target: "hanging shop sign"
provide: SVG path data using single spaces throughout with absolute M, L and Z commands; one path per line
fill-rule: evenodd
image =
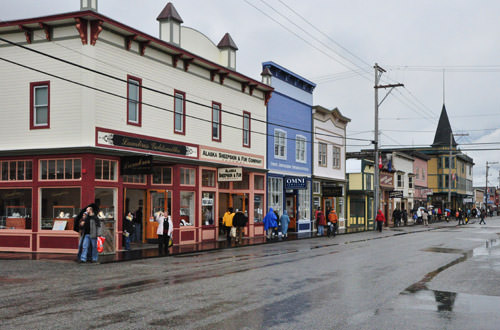
M 262 168 L 264 167 L 264 157 L 259 156 L 255 156 L 237 153 L 231 151 L 201 147 L 200 150 L 200 159 L 220 163 L 224 163 L 239 166 L 244 166 Z
M 389 193 L 389 198 L 403 198 L 403 191 L 392 191 L 390 192 Z
M 218 180 L 219 182 L 238 181 L 242 181 L 243 173 L 242 168 L 219 168 L 218 171 Z
M 307 185 L 307 182 L 306 177 L 287 177 L 289 176 L 285 177 L 285 189 L 306 189 Z
M 111 132 L 98 129 L 97 132 L 97 145 L 108 147 L 114 147 L 118 149 L 131 149 L 135 150 L 153 152 L 157 154 L 163 154 L 177 156 L 182 156 L 192 158 L 198 158 L 198 152 L 197 147 L 193 146 L 178 144 L 167 141 L 166 140 L 160 141 L 140 136 L 130 136 L 122 132 Z
M 129 157 L 122 157 L 120 162 L 121 164 L 121 175 L 131 175 L 150 174 L 152 173 L 153 163 L 153 156 L 131 156 Z
M 343 191 L 342 186 L 336 186 L 325 184 L 321 186 L 322 192 L 322 196 L 325 197 L 339 197 L 343 196 Z
M 393 178 L 394 180 L 394 175 L 390 173 L 386 173 L 382 172 L 380 174 L 380 186 L 385 187 L 394 187 Z

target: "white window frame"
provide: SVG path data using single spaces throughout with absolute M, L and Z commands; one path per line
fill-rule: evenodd
M 297 135 L 295 140 L 296 142 L 296 162 L 305 163 L 307 162 L 307 156 L 306 158 L 307 150 L 307 146 L 306 141 L 307 141 L 306 137 L 301 135 Z
M 321 194 L 321 182 L 319 181 L 313 181 L 313 194 Z
M 279 129 L 275 129 L 274 132 L 274 157 L 277 159 L 281 159 L 286 160 L 287 158 L 287 132 L 283 130 Z
M 185 126 L 184 128 L 185 120 L 185 95 L 183 92 L 177 91 L 174 94 L 174 132 L 177 133 L 184 134 L 185 132 Z M 178 120 L 180 123 L 180 127 L 177 126 Z
M 336 169 L 340 169 L 341 167 L 341 148 L 337 146 L 333 146 L 332 151 L 332 168 Z
M 42 85 L 38 85 L 33 87 L 33 113 L 34 111 L 33 118 L 33 126 L 37 127 L 41 127 L 48 126 L 49 124 L 49 88 L 48 84 L 44 84 Z M 47 103 L 38 103 L 39 99 L 38 97 L 37 99 L 37 90 L 46 90 L 47 98 Z M 44 110 L 45 110 L 46 112 L 46 120 L 47 121 L 38 123 L 37 121 L 38 115 L 37 115 L 39 111 Z
M 325 167 L 327 167 L 327 155 L 328 145 L 325 143 L 319 142 L 318 145 L 318 166 Z M 324 151 L 322 151 L 323 147 L 324 145 Z

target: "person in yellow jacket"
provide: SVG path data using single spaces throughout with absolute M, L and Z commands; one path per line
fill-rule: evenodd
M 231 228 L 233 225 L 233 218 L 235 214 L 233 211 L 233 208 L 228 208 L 228 209 L 224 215 L 223 218 L 222 222 L 224 227 L 225 227 L 226 232 L 227 240 L 230 244 L 231 241 L 231 237 L 230 234 Z

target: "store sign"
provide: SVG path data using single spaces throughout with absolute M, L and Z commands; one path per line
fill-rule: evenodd
M 326 185 L 322 185 L 322 196 L 325 197 L 339 197 L 343 196 L 343 187 L 341 186 Z
M 242 181 L 243 173 L 242 168 L 219 168 L 218 171 L 218 180 L 219 182 L 238 181 Z
M 144 138 L 128 136 L 124 134 L 120 134 L 101 131 L 97 131 L 97 145 L 109 146 L 133 149 L 144 151 L 149 151 L 178 156 L 186 156 L 192 158 L 197 158 L 198 154 L 196 147 L 172 143 L 156 141 Z
M 131 175 L 148 174 L 152 174 L 153 156 L 133 156 L 129 157 L 121 157 L 121 175 Z
M 380 186 L 385 187 L 394 187 L 393 178 L 394 180 L 394 175 L 389 173 L 380 173 Z
M 305 177 L 285 177 L 285 189 L 306 189 L 307 185 L 307 181 Z
M 211 198 L 202 198 L 202 206 L 213 206 L 213 199 Z
M 390 192 L 389 193 L 389 198 L 403 198 L 403 191 L 392 191 Z
M 200 159 L 220 163 L 232 164 L 234 165 L 255 167 L 264 168 L 264 157 L 256 156 L 245 155 L 228 151 L 223 151 L 204 147 L 200 149 Z

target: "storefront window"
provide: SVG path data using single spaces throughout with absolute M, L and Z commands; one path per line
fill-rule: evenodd
M 264 190 L 264 176 L 259 175 L 255 175 L 254 178 L 254 189 L 257 190 Z
M 96 180 L 116 181 L 117 179 L 117 170 L 116 172 L 117 165 L 117 161 L 110 160 L 96 159 L 95 162 L 95 176 Z
M 263 206 L 264 199 L 264 195 L 260 194 L 255 194 L 254 197 L 254 222 L 256 223 L 260 223 L 263 221 L 264 211 L 264 204 Z
M 209 170 L 202 170 L 202 186 L 205 187 L 215 187 L 215 171 Z
M 299 220 L 309 220 L 310 218 L 310 183 L 309 180 L 306 184 L 306 189 L 300 189 L 298 190 L 299 198 L 299 208 L 298 212 L 299 216 Z
M 339 218 L 339 219 L 344 218 L 344 197 L 337 197 L 336 200 L 336 212 Z
M 172 170 L 171 167 L 157 167 L 153 169 L 153 174 L 152 183 L 155 184 L 163 184 L 168 185 L 172 184 L 172 179 L 171 174 Z
M 0 189 L 0 229 L 31 229 L 31 213 L 32 193 L 31 189 Z
M 268 177 L 268 209 L 272 208 L 280 213 L 278 214 L 282 214 L 281 210 L 283 206 L 283 179 L 275 177 Z
M 180 184 L 183 185 L 195 185 L 195 169 L 189 168 L 181 168 L 180 171 Z
M 123 175 L 123 181 L 124 183 L 141 184 L 145 184 L 146 182 L 146 175 Z
M 0 162 L 0 181 L 32 181 L 32 161 L 27 161 L 21 160 L 23 161 L 4 161 Z
M 218 184 L 218 188 L 221 189 L 229 189 L 230 187 L 230 182 L 219 182 Z
M 81 179 L 81 159 L 46 159 L 44 160 L 40 160 L 40 180 L 77 180 Z
M 42 188 L 40 193 L 41 203 L 41 229 L 52 230 L 73 230 L 73 221 L 80 209 L 81 194 L 79 188 Z
M 214 209 L 215 197 L 215 193 L 211 192 L 203 192 L 202 195 L 202 217 L 203 225 L 214 225 Z
M 98 216 L 101 221 L 102 229 L 102 234 L 106 239 L 104 243 L 104 253 L 114 252 L 115 223 L 116 197 L 117 190 L 113 188 L 95 188 L 95 202 L 100 208 Z
M 248 190 L 249 188 L 249 174 L 247 173 L 243 173 L 243 176 L 242 181 L 234 181 L 233 184 L 233 188 L 236 189 L 243 189 Z
M 181 221 L 180 226 L 190 226 L 195 225 L 195 217 L 194 219 L 195 211 L 195 192 L 187 191 L 180 191 L 180 217 Z

